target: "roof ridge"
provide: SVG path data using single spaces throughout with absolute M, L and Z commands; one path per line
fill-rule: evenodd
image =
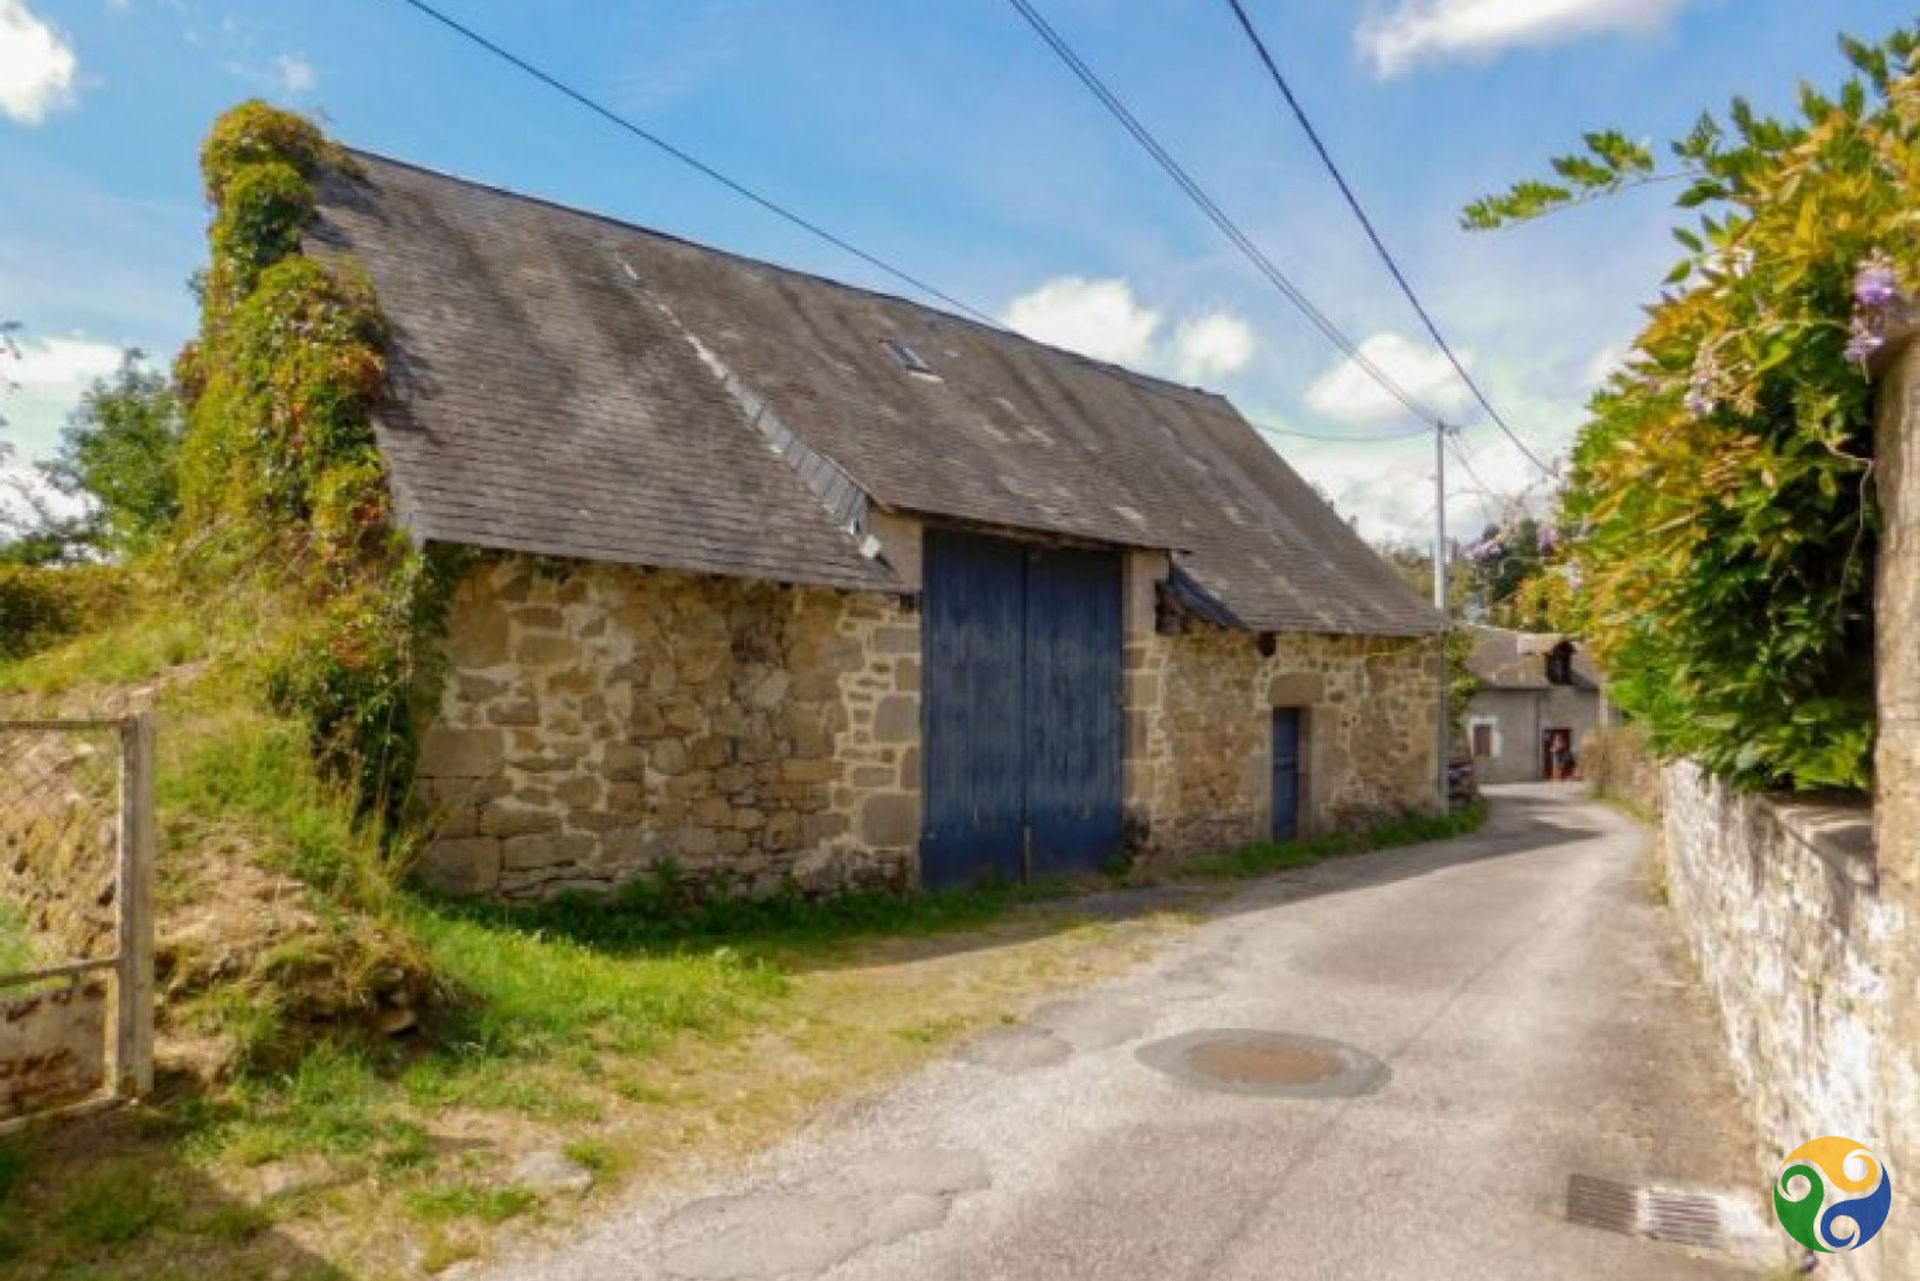
M 340 144 L 342 150 L 357 160 L 371 160 L 518 201 L 530 203 L 745 264 L 818 283 L 834 289 L 899 303 L 940 319 L 1011 338 L 1160 391 L 1181 396 L 1198 396 L 1233 405 L 1223 393 L 1176 381 L 1041 341 L 1007 326 L 990 327 L 977 320 L 899 294 L 860 285 L 716 246 L 586 207 L 512 188 L 366 148 Z

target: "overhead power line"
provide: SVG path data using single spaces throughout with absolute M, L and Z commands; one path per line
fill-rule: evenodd
M 615 111 L 424 0 L 400 0 L 404 4 L 626 132 L 781 219 L 868 264 L 912 288 L 997 331 L 1008 331 L 1001 320 L 943 291 L 837 235 L 703 161 Z M 1357 444 L 1390 443 L 1424 433 L 1424 428 L 1417 432 L 1373 437 L 1341 437 L 1278 429 L 1263 429 L 1306 438 Z M 1371 363 L 1349 346 L 1348 350 L 1364 368 Z M 1396 396 L 1405 405 L 1405 396 Z
M 1438 427 L 1441 417 L 1413 397 L 1371 358 L 1299 289 L 1241 229 L 1043 17 L 1029 0 L 1008 0 L 1036 33 L 1235 247 L 1240 250 L 1263 276 L 1331 343 L 1414 416 L 1430 426 Z
M 1435 343 L 1479 405 L 1521 453 L 1545 475 L 1553 472 L 1508 424 L 1457 355 L 1399 265 L 1323 141 L 1319 133 L 1252 22 L 1240 0 L 1225 0 L 1294 116 L 1393 279 Z
M 1329 433 L 1315 433 L 1290 428 L 1256 425 L 1256 430 L 1264 434 L 1288 436 L 1311 440 L 1349 444 L 1393 443 L 1425 436 L 1432 429 L 1424 426 L 1393 434 L 1361 437 L 1342 436 Z
M 424 0 L 400 1 L 658 150 L 772 214 L 877 269 L 909 287 L 995 329 L 1005 328 L 999 320 L 841 237 L 703 161 L 464 24 Z

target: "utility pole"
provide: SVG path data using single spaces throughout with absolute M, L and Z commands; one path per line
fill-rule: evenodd
M 1448 562 L 1445 471 L 1445 448 L 1448 425 L 1442 420 L 1435 419 L 1435 526 L 1433 560 L 1434 604 L 1441 617 L 1439 640 L 1439 685 L 1437 727 L 1437 792 L 1440 811 L 1445 814 L 1450 806 L 1450 781 L 1451 729 L 1449 643 L 1450 621 L 1448 595 Z

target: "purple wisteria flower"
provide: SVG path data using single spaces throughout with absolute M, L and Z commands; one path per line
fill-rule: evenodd
M 1880 312 L 1901 299 L 1898 275 L 1890 258 L 1883 252 L 1876 251 L 1861 262 L 1854 278 L 1853 297 L 1858 309 Z
M 1849 327 L 1849 341 L 1844 352 L 1845 357 L 1850 363 L 1865 364 L 1884 344 L 1885 340 L 1876 323 L 1861 315 L 1855 315 Z
M 1505 555 L 1505 549 L 1501 541 L 1496 537 L 1492 537 L 1468 547 L 1465 554 L 1469 559 L 1483 566 L 1500 560 Z

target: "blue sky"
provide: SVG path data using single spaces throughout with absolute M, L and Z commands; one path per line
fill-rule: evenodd
M 559 4 L 440 0 L 449 11 L 738 177 L 956 296 L 1046 339 L 1225 392 L 1261 425 L 1362 439 L 1407 426 L 1221 239 L 1000 0 L 602 0 Z M 22 356 L 0 406 L 20 454 L 44 453 L 81 388 L 129 344 L 168 358 L 194 326 L 185 280 L 205 256 L 194 150 L 214 114 L 255 94 L 317 114 L 343 141 L 827 275 L 894 290 L 884 277 L 679 168 L 392 0 L 0 0 L 0 317 L 23 323 Z M 1662 187 L 1489 236 L 1459 231 L 1457 210 L 1476 195 L 1544 169 L 1544 159 L 1595 126 L 1664 141 L 1736 93 L 1784 106 L 1800 78 L 1829 83 L 1841 73 L 1836 30 L 1875 37 L 1913 15 L 1889 0 L 1245 0 L 1410 275 L 1507 418 L 1543 455 L 1564 451 L 1591 383 L 1625 348 L 1675 251 Z M 1469 412 L 1289 119 L 1221 0 L 1039 0 L 1039 7 L 1286 272 L 1407 386 L 1464 421 L 1475 472 L 1503 496 L 1534 479 L 1518 453 Z M 1429 443 L 1327 443 L 1275 435 L 1275 445 L 1374 537 L 1420 537 L 1431 519 Z M 1466 486 L 1448 505 L 1459 525 L 1478 526 L 1489 501 Z

